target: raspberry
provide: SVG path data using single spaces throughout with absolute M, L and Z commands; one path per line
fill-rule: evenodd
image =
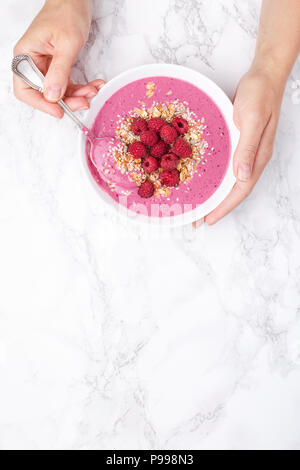
M 151 118 L 148 122 L 148 128 L 153 131 L 158 132 L 160 131 L 163 126 L 164 126 L 166 122 L 165 123 L 164 119 L 158 117 L 156 118 Z
M 158 136 L 155 132 L 151 131 L 148 130 L 141 133 L 140 138 L 141 138 L 141 142 L 146 145 L 151 147 L 151 146 L 155 145 L 158 141 Z
M 142 166 L 143 170 L 147 173 L 149 173 L 153 172 L 158 169 L 158 163 L 157 159 L 151 156 L 147 156 L 143 162 Z
M 171 125 L 164 125 L 161 130 L 160 133 L 161 138 L 167 143 L 170 144 L 174 142 L 177 137 L 177 132 L 175 128 L 170 126 Z
M 140 197 L 144 198 L 148 198 L 152 196 L 154 192 L 154 187 L 153 183 L 148 180 L 141 184 L 141 185 L 138 190 L 138 193 Z
M 172 153 L 168 154 L 165 154 L 161 159 L 160 166 L 165 170 L 170 170 L 168 171 L 175 169 L 177 166 L 178 161 L 178 157 Z
M 150 150 L 150 154 L 154 157 L 159 158 L 164 155 L 167 151 L 168 148 L 167 144 L 163 141 L 159 141 L 158 143 L 152 146 Z
M 128 151 L 135 159 L 139 159 L 145 157 L 147 154 L 147 149 L 145 146 L 145 145 L 138 141 L 135 142 L 129 145 L 128 150 Z
M 135 118 L 131 124 L 131 130 L 134 134 L 139 135 L 143 132 L 148 130 L 147 122 L 144 119 L 140 118 Z
M 170 187 L 177 186 L 179 182 L 179 173 L 177 169 L 170 170 L 172 171 L 164 170 L 160 175 L 160 179 L 163 185 Z
M 176 129 L 179 134 L 185 134 L 188 130 L 189 126 L 187 121 L 185 119 L 178 117 L 172 120 L 172 126 Z
M 175 143 L 172 149 L 172 152 L 176 154 L 178 157 L 187 158 L 191 156 L 192 151 L 190 145 L 182 138 L 178 138 Z

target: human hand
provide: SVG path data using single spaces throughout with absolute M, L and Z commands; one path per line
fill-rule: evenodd
M 271 157 L 273 152 L 273 148 L 280 111 L 284 87 L 284 82 L 274 79 L 273 74 L 264 73 L 261 69 L 257 70 L 253 68 L 243 77 L 238 86 L 234 102 L 234 122 L 240 132 L 240 137 L 238 145 L 234 155 L 234 161 L 233 166 L 235 175 L 237 180 L 232 190 L 225 200 L 214 210 L 206 216 L 205 221 L 208 225 L 213 225 L 226 215 L 241 203 L 251 192 Z M 193 224 L 196 228 L 200 225 L 199 221 Z
M 57 118 L 62 118 L 64 113 L 60 106 L 56 102 L 63 97 L 65 102 L 73 111 L 90 108 L 88 98 L 93 98 L 104 84 L 104 80 L 95 80 L 85 85 L 75 85 L 70 80 L 71 69 L 88 36 L 91 19 L 90 0 L 47 0 L 44 6 L 17 44 L 14 49 L 14 55 L 26 53 L 30 55 L 37 66 L 45 76 L 44 89 L 44 94 L 30 88 L 18 77 L 14 76 L 14 92 L 16 97 L 26 103 Z

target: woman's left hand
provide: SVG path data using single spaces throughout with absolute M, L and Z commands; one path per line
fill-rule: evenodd
M 234 173 L 237 180 L 232 190 L 225 200 L 214 210 L 205 217 L 205 222 L 209 225 L 213 225 L 239 205 L 251 192 L 272 155 L 284 88 L 284 83 L 275 80 L 273 75 L 263 71 L 250 70 L 242 79 L 239 84 L 234 101 L 234 122 L 240 132 L 240 137 L 238 145 L 234 155 Z M 194 223 L 195 228 L 200 225 L 199 221 Z

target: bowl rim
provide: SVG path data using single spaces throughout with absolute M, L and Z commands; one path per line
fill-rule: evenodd
M 159 76 L 167 76 L 184 80 L 199 88 L 210 97 L 219 108 L 222 113 L 229 130 L 231 142 L 231 154 L 227 170 L 223 179 L 220 185 L 210 198 L 192 210 L 178 215 L 162 217 L 149 216 L 137 213 L 126 207 L 116 201 L 96 183 L 91 173 L 87 163 L 85 148 L 85 135 L 81 132 L 79 136 L 81 152 L 81 159 L 83 164 L 84 172 L 92 186 L 101 198 L 115 213 L 116 209 L 121 215 L 131 219 L 139 223 L 149 223 L 162 226 L 176 226 L 185 225 L 201 219 L 218 206 L 226 197 L 230 192 L 236 181 L 233 171 L 233 156 L 239 140 L 239 132 L 233 121 L 233 106 L 231 101 L 222 89 L 214 82 L 209 78 L 199 72 L 184 66 L 174 64 L 158 63 L 144 65 L 129 69 L 119 74 L 106 83 L 101 89 L 95 98 L 91 101 L 91 105 L 89 110 L 83 121 L 85 126 L 91 127 L 99 111 L 106 101 L 117 91 L 124 86 L 134 81 L 145 78 Z

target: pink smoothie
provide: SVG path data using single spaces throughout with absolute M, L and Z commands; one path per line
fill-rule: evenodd
M 96 136 L 115 136 L 120 118 L 127 117 L 131 111 L 138 107 L 140 102 L 145 103 L 146 108 L 150 108 L 154 103 L 164 103 L 171 100 L 178 100 L 186 103 L 189 108 L 204 124 L 203 137 L 208 144 L 204 156 L 204 161 L 199 163 L 191 179 L 170 190 L 169 197 L 158 197 L 153 196 L 147 199 L 142 198 L 137 194 L 138 187 L 131 183 L 127 175 L 121 175 L 119 169 L 115 167 L 116 174 L 129 190 L 125 194 L 118 188 L 112 189 L 101 177 L 87 156 L 89 168 L 96 183 L 116 201 L 126 206 L 131 210 L 149 215 L 162 217 L 189 211 L 202 204 L 210 198 L 222 182 L 229 164 L 231 149 L 231 144 L 229 131 L 221 111 L 208 95 L 192 84 L 181 80 L 163 77 L 151 77 L 133 82 L 122 88 L 106 101 L 96 117 L 92 130 Z M 146 98 L 147 85 L 150 81 L 155 84 L 155 91 L 152 97 Z M 172 206 L 171 212 L 167 209 Z

